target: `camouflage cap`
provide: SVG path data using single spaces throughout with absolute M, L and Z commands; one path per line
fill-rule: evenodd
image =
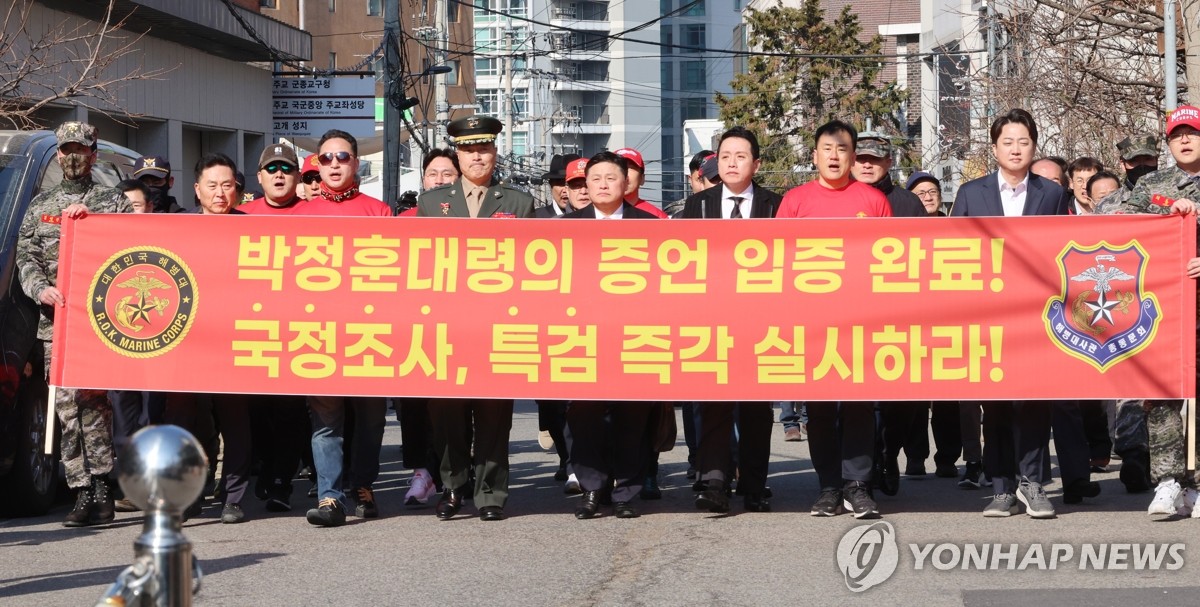
M 1159 143 L 1158 138 L 1152 135 L 1138 135 L 1131 137 L 1127 137 L 1117 144 L 1121 159 L 1127 161 L 1140 156 L 1150 156 L 1157 157 L 1159 154 Z
M 865 132 L 858 135 L 855 151 L 856 155 L 865 155 L 880 158 L 891 158 L 891 145 L 885 135 L 875 132 Z
M 75 121 L 70 121 L 62 123 L 55 132 L 59 147 L 68 143 L 75 142 L 90 147 L 95 147 L 97 140 L 95 127 L 86 123 Z

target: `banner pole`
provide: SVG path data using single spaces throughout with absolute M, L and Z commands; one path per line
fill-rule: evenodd
M 54 432 L 56 417 L 55 401 L 56 401 L 57 386 L 49 385 L 48 387 L 46 411 L 45 437 L 44 444 L 44 455 L 53 455 Z
M 1187 470 L 1195 472 L 1196 468 L 1196 398 L 1190 398 L 1186 400 L 1187 404 L 1187 409 L 1185 433 L 1187 444 Z

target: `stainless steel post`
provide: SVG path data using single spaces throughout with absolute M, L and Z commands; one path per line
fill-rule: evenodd
M 128 448 L 119 460 L 119 481 L 126 497 L 145 512 L 143 531 L 134 543 L 135 563 L 122 572 L 96 605 L 138 605 L 160 607 L 191 607 L 193 594 L 199 591 L 201 573 L 192 553 L 192 545 L 182 533 L 183 510 L 201 494 L 208 466 L 202 447 L 190 433 L 176 426 L 149 426 L 134 434 Z

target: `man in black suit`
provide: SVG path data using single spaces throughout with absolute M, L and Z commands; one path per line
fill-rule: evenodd
M 566 171 L 569 164 L 581 157 L 577 154 L 569 154 L 561 155 L 557 154 L 552 157 L 549 171 L 543 175 L 543 180 L 547 182 L 551 192 L 551 203 L 535 209 L 535 217 L 542 218 L 548 218 L 559 217 L 572 211 L 569 204 L 566 180 Z
M 732 467 L 732 443 L 734 416 L 737 416 L 739 433 L 738 450 L 738 492 L 744 496 L 744 505 L 748 511 L 765 512 L 770 510 L 766 489 L 770 435 L 774 420 L 771 402 L 734 402 L 697 403 L 701 421 L 697 453 L 697 467 L 705 487 L 695 501 L 697 508 L 714 512 L 727 512 L 730 508 L 726 487 Z M 687 200 L 681 217 L 717 219 L 773 218 L 782 199 L 780 195 L 755 184 L 752 179 L 761 165 L 759 143 L 754 133 L 741 126 L 735 126 L 724 133 L 720 140 L 716 157 L 721 183 L 691 196 Z
M 570 453 L 571 466 L 584 492 L 574 516 L 581 520 L 595 517 L 602 502 L 612 501 L 616 518 L 636 518 L 640 514 L 630 503 L 641 489 L 647 453 L 645 446 L 651 405 L 644 402 L 571 401 L 567 408 L 566 417 L 571 436 Z M 627 160 L 611 152 L 600 152 L 587 161 L 586 172 L 589 206 L 563 215 L 562 219 L 657 219 L 654 215 L 636 208 L 622 199 L 628 186 Z M 605 423 L 606 413 L 610 423 Z
M 1024 401 L 993 401 L 983 403 L 984 467 L 993 480 L 994 498 L 984 511 L 984 516 L 1005 517 L 1018 512 L 1018 502 L 1025 504 L 1027 512 L 1032 518 L 1053 518 L 1056 514 L 1043 489 L 1045 479 L 1042 463 L 1047 454 L 1051 423 L 1052 404 L 1048 402 Z M 950 216 L 1018 216 L 1066 214 L 1069 198 L 1061 186 L 1030 172 L 1036 150 L 1038 133 L 1033 117 L 1024 109 L 1013 109 L 994 120 L 990 132 L 994 155 L 999 166 L 999 171 L 961 185 Z

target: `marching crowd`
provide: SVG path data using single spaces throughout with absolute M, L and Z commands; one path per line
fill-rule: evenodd
M 820 490 L 810 511 L 813 516 L 879 517 L 874 493 L 897 494 L 900 453 L 907 457 L 906 475 L 924 475 L 933 434 L 934 475 L 958 478 L 961 489 L 991 488 L 993 495 L 983 515 L 1052 518 L 1056 512 L 1043 487 L 1050 481 L 1049 441 L 1054 437 L 1065 504 L 1097 497 L 1101 487 L 1089 478 L 1120 457 L 1120 478 L 1128 492 L 1154 491 L 1147 511 L 1153 516 L 1200 516 L 1194 471 L 1187 469 L 1181 401 L 1104 401 L 872 402 L 538 402 L 539 442 L 559 457 L 555 476 L 566 492 L 582 494 L 573 515 L 588 520 L 610 505 L 616 518 L 639 517 L 636 500 L 659 499 L 658 456 L 674 444 L 675 405 L 680 405 L 696 508 L 728 513 L 735 493 L 749 512 L 771 511 L 768 466 L 775 408 L 787 442 L 807 439 Z M 754 181 L 761 162 L 757 136 L 737 125 L 722 134 L 716 150 L 698 153 L 689 164 L 692 195 L 659 208 L 639 197 L 647 169 L 640 152 L 630 149 L 554 157 L 547 175 L 551 202 L 537 209 L 530 194 L 495 179 L 499 120 L 474 115 L 448 124 L 453 150 L 431 150 L 423 160 L 424 193 L 401 216 L 481 218 L 684 219 L 945 216 L 941 182 L 931 173 L 916 171 L 901 185 L 892 181 L 892 151 L 888 138 L 834 119 L 814 131 L 811 159 L 818 177 L 781 195 Z M 137 506 L 115 496 L 110 478 L 114 459 L 138 427 L 171 422 L 190 430 L 206 447 L 214 468 L 221 448 L 221 482 L 205 489 L 222 502 L 221 522 L 244 522 L 243 499 L 251 492 L 275 513 L 291 511 L 296 473 L 314 480 L 307 522 L 324 528 L 344 525 L 348 510 L 365 519 L 379 516 L 375 493 L 388 398 L 154 393 L 61 389 L 54 394 L 68 485 L 77 493 L 64 525 L 100 525 Z M 1107 169 L 1094 158 L 1037 158 L 1038 128 L 1030 113 L 1016 108 L 997 117 L 989 130 L 997 171 L 960 186 L 950 216 L 1078 215 L 1127 213 L 1192 214 L 1200 197 L 1200 109 L 1186 105 L 1170 113 L 1164 134 L 1174 164 L 1158 171 L 1159 137 L 1135 134 L 1120 143 L 1121 173 Z M 509 489 L 509 444 L 513 407 L 512 400 L 396 398 L 390 399 L 401 426 L 404 467 L 413 470 L 404 505 L 422 507 L 434 499 L 438 519 L 455 518 L 469 499 L 483 521 L 503 520 Z M 141 157 L 131 180 L 109 189 L 91 180 L 98 145 L 94 126 L 69 121 L 56 130 L 63 182 L 35 197 L 21 227 L 17 261 L 21 288 L 43 309 L 38 332 L 48 362 L 55 307 L 66 303 L 56 284 L 61 218 L 84 218 L 88 213 L 186 212 L 170 194 L 174 181 L 166 158 Z M 334 129 L 321 138 L 318 152 L 301 161 L 289 145 L 270 144 L 260 153 L 257 176 L 263 195 L 244 202 L 245 182 L 232 158 L 208 153 L 194 167 L 195 213 L 331 216 L 393 216 L 392 207 L 358 190 L 358 144 L 352 135 Z M 1180 279 L 1200 277 L 1199 257 L 1190 260 Z M 199 499 L 185 515 L 199 515 Z

